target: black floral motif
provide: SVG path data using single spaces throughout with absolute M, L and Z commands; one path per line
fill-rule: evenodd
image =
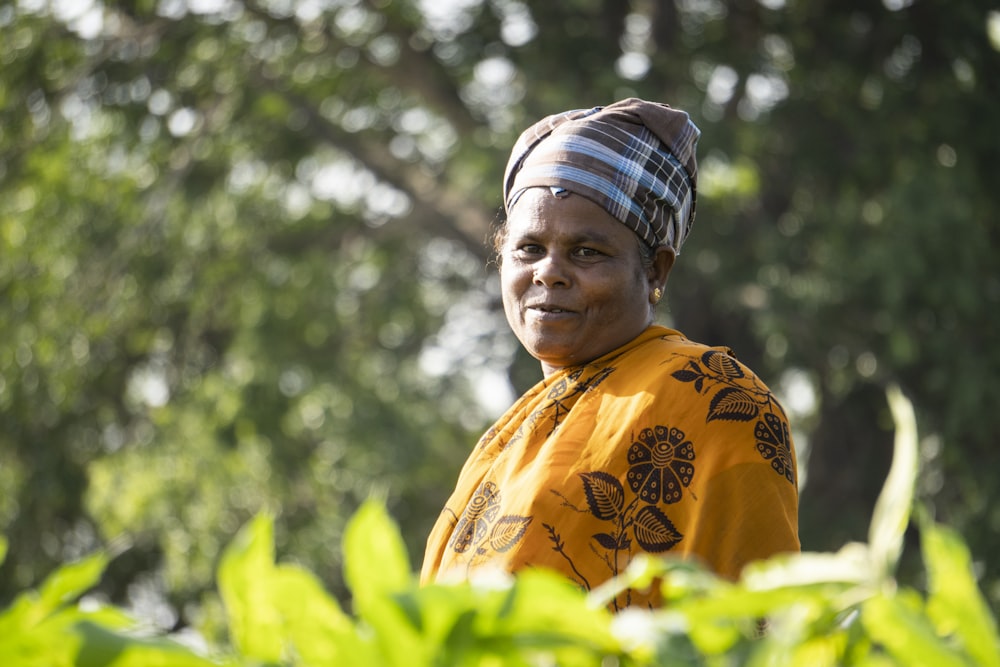
M 638 510 L 635 517 L 635 524 L 634 533 L 638 544 L 645 550 L 652 553 L 661 553 L 667 551 L 680 542 L 683 537 L 665 514 L 656 505 L 645 505 Z
M 718 420 L 741 421 L 751 421 L 759 415 L 762 406 L 770 402 L 769 393 L 752 378 L 747 376 L 740 364 L 731 356 L 718 350 L 708 350 L 697 360 L 691 357 L 685 367 L 671 374 L 673 378 L 682 382 L 692 383 L 696 392 L 702 393 L 714 390 L 706 418 L 707 422 Z
M 487 555 L 490 552 L 506 552 L 521 540 L 532 521 L 532 517 L 509 514 L 498 517 L 501 505 L 501 496 L 499 488 L 494 482 L 486 481 L 479 486 L 457 522 L 448 546 L 457 553 L 471 553 L 470 567 L 477 558 Z
M 719 377 L 731 380 L 735 380 L 745 377 L 745 373 L 733 357 L 717 350 L 709 350 L 702 355 L 701 360 L 709 370 Z
M 576 380 L 582 372 L 582 370 L 575 370 L 564 376 L 559 376 L 559 379 L 551 386 L 546 394 L 546 398 L 550 400 L 558 400 L 566 395 L 569 391 L 570 387 L 574 385 Z
M 583 481 L 584 490 L 591 513 L 597 518 L 603 520 L 611 520 L 621 515 L 624 508 L 624 491 L 617 478 L 607 472 L 593 472 L 579 474 Z
M 498 430 L 495 425 L 489 428 L 480 438 L 476 446 L 480 448 L 487 446 L 498 434 Z
M 606 529 L 591 535 L 590 550 L 601 558 L 613 576 L 620 574 L 619 565 L 629 562 L 636 546 L 650 553 L 660 553 L 670 550 L 684 538 L 663 510 L 658 507 L 658 503 L 671 504 L 680 500 L 684 489 L 690 485 L 694 474 L 695 447 L 681 430 L 662 425 L 641 430 L 628 452 L 627 488 L 618 477 L 604 471 L 579 472 L 587 505 L 585 509 L 575 507 L 558 491 L 553 488 L 552 493 L 564 498 L 564 505 L 581 512 L 586 512 L 605 523 Z M 566 560 L 582 585 L 589 587 L 574 563 L 579 554 L 567 552 L 565 543 L 554 526 L 546 524 L 554 549 Z
M 583 391 L 588 392 L 592 390 L 599 385 L 606 379 L 616 370 L 614 366 L 609 366 L 600 369 L 579 384 Z
M 500 552 L 506 552 L 522 538 L 533 518 L 513 515 L 505 515 L 499 519 L 493 527 L 489 540 L 490 547 L 495 551 Z
M 549 387 L 545 395 L 546 401 L 543 405 L 527 415 L 508 443 L 500 443 L 500 448 L 504 448 L 520 440 L 528 434 L 539 428 L 538 424 L 549 423 L 547 436 L 554 433 L 580 397 L 598 386 L 616 370 L 614 366 L 594 366 L 588 365 L 579 367 L 561 377 Z M 480 440 L 479 447 L 485 446 L 493 438 L 488 439 L 484 436 Z
M 488 527 L 499 510 L 499 493 L 495 483 L 487 481 L 480 485 L 469 504 L 465 508 L 453 532 L 449 545 L 456 553 L 463 553 L 467 551 L 474 545 L 482 541 L 486 534 Z
M 709 413 L 706 421 L 720 420 L 749 421 L 753 419 L 759 414 L 760 408 L 752 395 L 741 389 L 730 387 L 726 387 L 719 390 L 710 401 Z
M 550 434 L 558 428 L 565 416 L 572 408 L 581 395 L 593 389 L 606 379 L 616 369 L 612 367 L 601 367 L 595 372 L 588 376 L 584 377 L 585 372 L 592 368 L 586 366 L 576 369 L 555 383 L 546 396 L 551 402 L 542 407 L 538 412 L 551 412 L 550 418 L 552 422 Z M 532 415 L 532 420 L 536 419 L 537 415 Z
M 756 446 L 758 451 L 764 459 L 769 460 L 773 469 L 779 474 L 784 476 L 789 482 L 795 483 L 794 469 L 792 462 L 788 422 L 771 413 L 763 414 L 763 420 L 757 422 L 755 429 Z
M 748 373 L 731 355 L 718 350 L 708 350 L 699 357 L 688 357 L 684 367 L 670 375 L 680 382 L 691 383 L 695 391 L 701 394 L 711 394 L 705 422 L 722 421 L 751 422 L 755 424 L 754 432 L 756 449 L 771 465 L 775 472 L 794 483 L 795 474 L 791 449 L 791 441 L 781 407 L 762 383 L 754 376 Z
M 630 488 L 644 502 L 655 504 L 661 501 L 667 504 L 678 502 L 682 496 L 682 487 L 688 487 L 694 474 L 694 467 L 691 463 L 695 457 L 693 446 L 680 429 L 657 426 L 652 429 L 648 428 L 641 431 L 638 440 L 632 444 L 628 452 L 629 469 L 627 479 Z

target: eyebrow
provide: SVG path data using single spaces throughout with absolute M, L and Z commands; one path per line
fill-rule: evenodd
M 575 245 L 593 243 L 607 245 L 612 245 L 613 243 L 611 236 L 600 232 L 589 232 L 585 233 L 572 233 L 574 234 L 558 237 L 561 242 L 566 242 L 570 245 Z M 541 235 L 531 231 L 527 231 L 516 235 L 510 237 L 523 241 L 537 241 L 541 240 Z

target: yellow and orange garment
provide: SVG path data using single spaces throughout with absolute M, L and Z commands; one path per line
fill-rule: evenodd
M 472 577 L 480 569 L 514 572 L 530 566 L 557 570 L 588 591 L 622 571 L 639 552 L 695 558 L 723 576 L 736 579 L 745 563 L 781 552 L 798 551 L 796 461 L 786 417 L 770 390 L 725 348 L 708 347 L 688 340 L 678 332 L 654 324 L 630 343 L 590 363 L 557 371 L 528 391 L 482 436 L 461 472 L 457 485 L 428 538 L 421 581 Z M 632 591 L 614 606 L 658 604 L 657 594 Z

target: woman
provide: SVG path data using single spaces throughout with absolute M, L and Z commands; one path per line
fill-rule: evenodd
M 707 347 L 653 322 L 654 309 L 694 218 L 696 197 L 696 145 L 700 132 L 685 113 L 657 103 L 630 98 L 611 105 L 549 116 L 523 132 L 514 148 L 504 178 L 506 222 L 495 238 L 506 318 L 519 340 L 541 364 L 544 379 L 522 396 L 478 442 L 429 538 L 421 580 L 472 576 L 477 570 L 543 567 L 557 570 L 588 590 L 616 575 L 640 552 L 697 559 L 724 577 L 735 578 L 747 562 L 798 548 L 795 456 L 785 415 L 767 387 L 726 348 Z M 629 590 L 613 606 L 658 604 L 658 592 Z

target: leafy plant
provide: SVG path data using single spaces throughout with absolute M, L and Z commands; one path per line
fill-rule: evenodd
M 227 549 L 218 570 L 218 586 L 228 614 L 229 644 L 203 654 L 167 636 L 143 634 L 140 625 L 121 610 L 80 597 L 99 580 L 108 558 L 101 553 L 60 568 L 36 591 L 25 592 L 0 614 L 0 664 L 12 667 L 199 666 L 286 665 L 295 667 L 533 665 L 588 666 L 723 665 L 923 665 L 1000 667 L 998 626 L 977 586 L 966 546 L 955 532 L 918 514 L 927 584 L 925 592 L 899 586 L 894 577 L 910 515 L 917 469 L 915 421 L 910 403 L 894 388 L 888 396 L 897 426 L 894 463 L 875 510 L 867 544 L 848 544 L 836 553 L 806 553 L 781 556 L 749 566 L 739 582 L 727 582 L 690 563 L 650 558 L 636 559 L 624 574 L 587 595 L 553 573 L 530 570 L 514 576 L 500 574 L 471 581 L 418 586 L 399 532 L 381 503 L 369 500 L 353 517 L 344 538 L 345 580 L 352 593 L 352 610 L 346 612 L 313 574 L 298 565 L 275 563 L 272 517 L 258 514 Z M 667 603 L 661 610 L 629 610 L 613 615 L 607 605 L 623 588 L 661 585 Z M 7 542 L 0 540 L 0 558 Z

